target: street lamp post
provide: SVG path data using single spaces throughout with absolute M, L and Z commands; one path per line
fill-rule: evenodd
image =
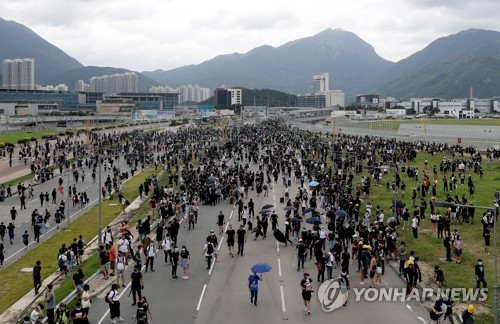
M 499 289 L 498 282 L 498 264 L 497 241 L 497 207 L 491 207 L 475 205 L 467 205 L 450 203 L 446 202 L 437 201 L 433 203 L 435 207 L 442 207 L 446 208 L 454 206 L 468 208 L 475 208 L 480 209 L 493 210 L 494 218 L 494 229 L 493 227 L 494 235 L 494 300 L 493 304 L 494 316 L 494 324 L 499 324 L 499 296 L 498 287 Z

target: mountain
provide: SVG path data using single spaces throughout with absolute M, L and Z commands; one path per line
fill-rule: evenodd
M 65 84 L 71 89 L 73 89 L 75 83 L 79 80 L 84 80 L 87 84 L 91 77 L 97 76 L 108 75 L 119 73 L 131 72 L 132 71 L 123 68 L 105 67 L 90 66 L 86 66 L 67 71 L 49 80 L 48 79 L 48 84 Z M 139 92 L 148 92 L 150 87 L 159 85 L 159 83 L 147 77 L 140 73 L 138 73 L 138 78 Z
M 400 99 L 407 99 L 413 97 L 463 98 L 469 96 L 469 89 L 473 86 L 474 96 L 480 98 L 489 98 L 500 95 L 500 38 L 500 33 L 496 31 L 474 29 L 470 29 L 449 36 L 437 39 L 420 51 L 398 62 L 379 77 L 380 82 L 374 88 L 373 92 L 379 93 L 383 96 L 391 96 Z
M 25 26 L 13 21 L 7 21 L 0 17 L 0 60 L 16 58 L 35 58 L 35 79 L 37 84 L 46 84 L 48 80 L 56 76 L 69 70 L 83 67 L 83 65 L 60 49 L 45 40 Z
M 258 47 L 244 54 L 235 54 L 221 55 L 197 65 L 190 65 L 166 71 L 159 70 L 141 73 L 161 83 L 174 87 L 184 84 L 197 84 L 203 87 L 215 88 L 222 85 L 252 88 L 267 88 L 295 94 L 312 92 L 312 76 L 325 72 L 330 72 L 330 89 L 341 89 L 351 97 L 372 87 L 378 75 L 382 74 L 394 64 L 378 56 L 373 47 L 361 39 L 353 33 L 338 29 L 328 29 L 314 36 L 295 40 L 275 48 L 267 45 Z
M 6 20 L 0 17 L 0 61 L 5 59 L 16 58 L 35 58 L 35 80 L 37 84 L 45 85 L 50 84 L 54 85 L 61 84 L 65 84 L 72 90 L 77 80 L 83 80 L 88 83 L 91 77 L 117 73 L 132 72 L 129 70 L 120 68 L 88 66 L 83 65 L 60 49 L 51 44 L 25 26 L 16 22 Z M 139 92 L 148 92 L 150 87 L 159 85 L 157 82 L 139 73 Z

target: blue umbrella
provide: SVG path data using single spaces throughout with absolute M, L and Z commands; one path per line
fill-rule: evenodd
M 251 271 L 255 273 L 264 273 L 269 272 L 272 268 L 271 266 L 266 263 L 257 263 L 252 266 Z
M 270 209 L 263 209 L 257 214 L 266 214 L 272 212 L 272 210 Z
M 288 221 L 291 222 L 301 222 L 302 220 L 296 217 L 291 217 L 293 218 L 289 218 Z
M 306 208 L 304 211 L 304 214 L 311 212 L 315 210 L 315 208 L 314 208 L 308 207 L 310 208 Z
M 307 219 L 306 218 L 306 222 L 310 224 L 320 224 L 322 223 L 320 219 L 321 218 L 315 217 L 311 217 Z
M 336 210 L 334 214 L 336 214 L 334 215 L 340 217 L 345 218 L 347 216 L 347 212 L 343 210 L 339 210 L 341 209 L 337 210 Z
M 309 184 L 309 186 L 314 187 L 318 186 L 319 184 L 319 182 L 315 181 L 311 181 Z
M 282 209 L 285 211 L 295 211 L 296 209 L 295 207 L 291 206 L 287 206 Z

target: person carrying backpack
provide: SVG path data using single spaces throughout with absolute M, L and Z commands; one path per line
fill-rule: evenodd
M 210 269 L 212 261 L 212 259 L 214 251 L 214 246 L 210 239 L 208 237 L 204 246 L 204 248 L 203 252 L 205 255 L 207 262 L 207 270 Z

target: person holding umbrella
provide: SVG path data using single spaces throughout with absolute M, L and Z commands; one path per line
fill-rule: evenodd
M 256 272 L 252 271 L 252 273 L 248 278 L 248 285 L 251 296 L 250 298 L 250 302 L 257 306 L 258 290 L 258 284 L 261 279 L 262 281 L 262 277 L 258 275 L 257 274 Z

